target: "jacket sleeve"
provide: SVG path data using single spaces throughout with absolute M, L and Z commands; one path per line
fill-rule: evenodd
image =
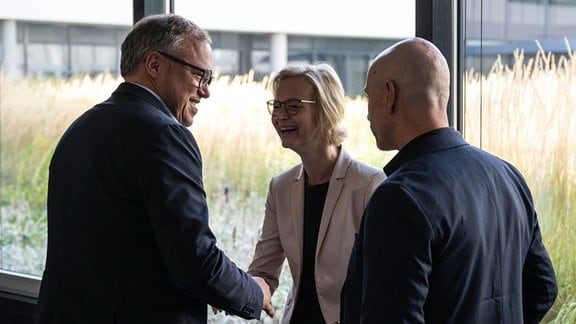
M 386 179 L 386 175 L 382 172 L 381 171 L 377 173 L 376 173 L 371 177 L 369 182 L 367 186 L 366 187 L 366 194 L 364 198 L 364 206 L 366 206 L 371 197 L 374 192 L 382 182 Z
M 151 138 L 139 166 L 139 191 L 148 211 L 148 215 L 165 266 L 172 279 L 185 293 L 230 313 L 249 319 L 260 318 L 263 296 L 258 284 L 232 262 L 217 246 L 217 240 L 209 227 L 208 210 L 202 177 L 202 165 L 201 156 L 195 140 L 189 130 L 180 125 L 165 125 Z
M 276 204 L 276 195 L 274 187 L 274 178 L 270 182 L 266 203 L 265 212 L 265 217 L 263 222 L 261 234 L 256 245 L 253 259 L 248 269 L 248 273 L 254 276 L 263 277 L 270 286 L 273 293 L 279 285 L 279 277 L 286 257 L 283 248 L 281 244 L 277 221 Z
M 525 261 L 522 276 L 523 298 L 523 309 L 524 323 L 539 323 L 552 306 L 558 294 L 556 278 L 552 263 L 543 243 L 538 223 L 536 220 L 531 243 Z

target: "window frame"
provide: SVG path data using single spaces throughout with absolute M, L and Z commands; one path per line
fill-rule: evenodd
M 453 95 L 450 100 L 448 111 L 452 125 L 457 128 L 461 128 L 461 119 L 459 115 L 461 111 L 461 78 L 459 58 L 461 54 L 460 43 L 457 39 L 457 32 L 460 28 L 459 23 L 455 27 L 452 23 L 461 21 L 457 14 L 458 1 L 454 0 L 448 1 L 440 1 L 416 0 L 416 35 L 428 39 L 436 44 L 448 59 L 453 80 Z M 0 298 L 6 298 L 35 304 L 40 288 L 41 276 L 18 273 L 0 269 Z M 161 12 L 167 12 L 165 0 L 133 0 L 134 23 L 146 15 Z M 168 8 L 174 8 L 173 0 L 169 0 Z

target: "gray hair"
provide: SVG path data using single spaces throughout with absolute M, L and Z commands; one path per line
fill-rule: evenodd
M 138 65 L 143 62 L 148 53 L 155 51 L 180 52 L 179 46 L 183 39 L 187 37 L 192 37 L 199 41 L 206 41 L 211 44 L 212 41 L 207 31 L 201 28 L 189 20 L 181 16 L 173 14 L 158 14 L 145 17 L 136 23 L 126 37 L 121 46 L 121 57 L 120 70 L 123 77 L 129 76 L 134 73 Z

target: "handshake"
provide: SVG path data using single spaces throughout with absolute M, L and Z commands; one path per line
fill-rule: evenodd
M 263 295 L 263 304 L 262 308 L 266 313 L 269 317 L 273 318 L 275 314 L 275 311 L 271 301 L 271 291 L 269 286 L 263 278 L 259 277 L 251 277 L 260 287 L 262 291 Z M 212 310 L 214 314 L 216 314 L 223 311 L 220 309 L 212 306 Z
M 269 286 L 263 278 L 259 277 L 252 277 L 258 284 L 262 290 L 263 294 L 263 309 L 272 319 L 274 316 L 275 312 L 271 299 L 271 291 Z

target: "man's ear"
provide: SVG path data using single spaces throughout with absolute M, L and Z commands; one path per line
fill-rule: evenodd
M 387 80 L 385 84 L 386 90 L 386 110 L 389 114 L 393 114 L 395 112 L 396 90 L 395 85 L 391 80 Z
M 160 59 L 161 61 L 160 55 L 156 52 L 150 52 L 145 58 L 144 62 L 147 73 L 154 77 L 158 75 L 160 72 Z

